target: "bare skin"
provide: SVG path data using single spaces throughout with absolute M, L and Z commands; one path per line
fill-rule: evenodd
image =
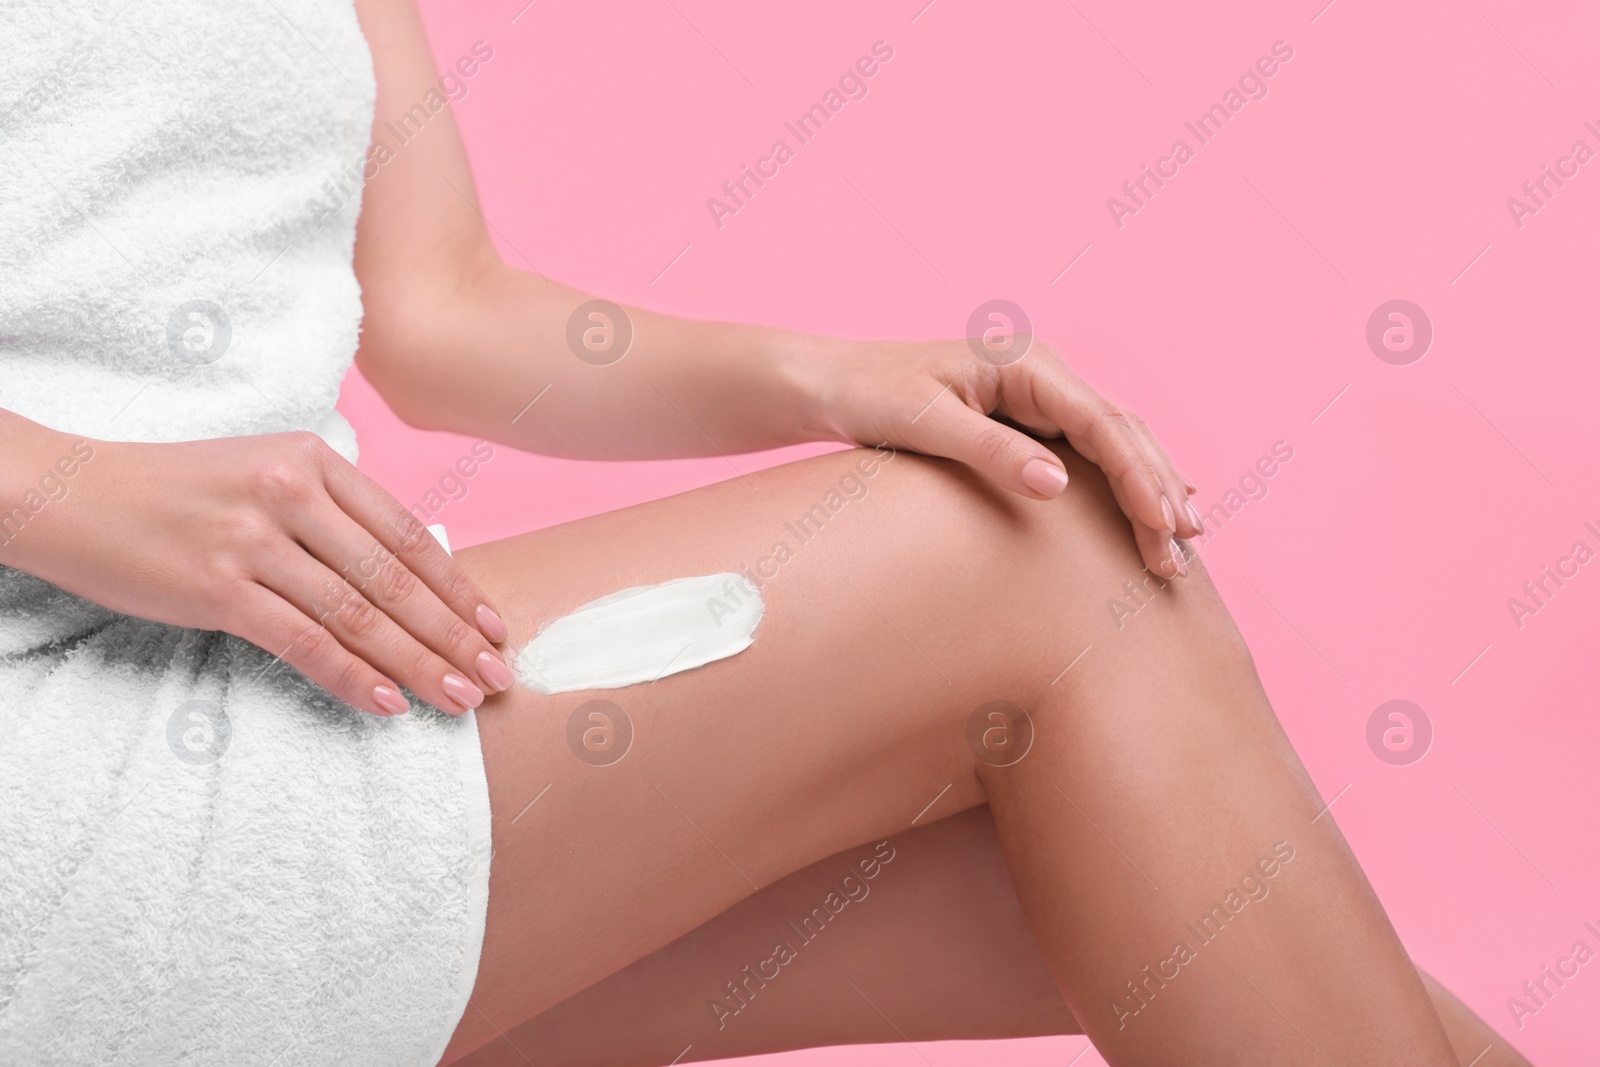
M 652 504 L 446 556 L 395 500 L 307 432 L 176 444 L 87 443 L 0 411 L 0 500 L 59 490 L 58 503 L 11 512 L 0 559 L 112 608 L 254 640 L 363 712 L 404 715 L 401 685 L 451 714 L 479 706 L 496 846 L 482 968 L 446 1062 L 548 1039 L 567 1062 L 654 1063 L 843 1041 L 984 1036 L 1085 1031 L 1110 1063 L 1433 1064 L 1523 1062 L 1412 965 L 1272 714 L 1244 646 L 1204 573 L 1176 540 L 1199 533 L 1193 490 L 1136 414 L 1098 396 L 1046 345 L 985 355 L 963 342 L 856 342 L 629 310 L 635 338 L 623 361 L 597 366 L 568 348 L 567 325 L 588 296 L 502 262 L 489 242 L 456 130 L 446 110 L 369 176 L 354 260 L 367 310 L 358 362 L 391 406 L 411 423 L 558 455 L 610 458 L 729 454 L 818 439 L 893 446 L 868 478 L 862 452 L 832 454 Z M 514 687 L 504 657 L 546 620 L 622 586 L 757 566 L 769 611 L 753 647 L 733 659 L 624 691 L 542 697 Z M 438 79 L 410 4 L 357 0 L 378 79 L 378 122 L 422 100 Z M 725 985 L 761 956 L 775 914 L 860 921 L 859 951 L 808 940 L 750 1004 Z M 625 758 L 601 767 L 567 747 L 571 713 L 597 695 L 624 709 L 635 735 Z M 1033 740 L 1014 762 L 968 739 L 974 712 L 999 699 L 1027 709 Z M 833 492 L 847 500 L 811 538 L 784 532 Z M 815 912 L 817 890 L 836 877 L 853 910 Z M 1119 626 L 1104 604 L 1129 593 L 1147 603 Z M 900 961 L 937 926 L 947 957 L 925 945 L 914 974 Z M 907 902 L 893 919 L 865 898 L 896 887 Z M 646 1025 L 617 1027 L 606 997 Z M 762 562 L 786 538 L 794 558 Z M 849 886 L 830 864 L 854 863 Z
M 628 690 L 543 696 L 518 688 L 489 700 L 480 714 L 496 834 L 488 926 L 477 987 L 446 1060 L 458 1058 L 613 975 L 633 991 L 655 1047 L 586 1045 L 580 1009 L 573 1062 L 664 1063 L 712 1027 L 705 999 L 771 948 L 753 936 L 736 950 L 647 962 L 636 981 L 624 969 L 800 870 L 922 823 L 988 804 L 1018 907 L 1037 948 L 1023 1004 L 990 1013 L 980 977 L 942 994 L 973 997 L 977 1009 L 946 1015 L 905 987 L 874 1008 L 919 1039 L 1065 1030 L 1075 1018 L 1110 1064 L 1234 1063 L 1244 1048 L 1257 1063 L 1455 1064 L 1458 1060 L 1426 989 L 1272 714 L 1242 642 L 1202 570 L 1165 584 L 1149 577 L 1102 478 L 1063 448 L 1077 490 L 1053 502 L 1028 502 L 992 489 L 958 466 L 904 454 L 882 463 L 850 502 L 761 587 L 768 610 L 754 646 L 734 658 Z M 461 563 L 506 612 L 513 647 L 547 619 L 617 587 L 750 565 L 865 457 L 858 451 L 819 457 L 667 500 L 461 552 Z M 886 1034 L 854 1007 L 833 1019 L 748 1026 L 737 1016 L 686 1054 L 692 1058 Z M 619 762 L 599 768 L 574 757 L 566 738 L 569 715 L 591 697 L 611 698 L 633 723 L 633 746 Z M 1009 767 L 979 762 L 965 735 L 973 710 L 1001 698 L 1028 709 L 1037 734 L 1026 755 Z M 1267 900 L 1247 905 L 1210 944 L 1188 929 L 1276 849 L 1293 855 L 1271 875 Z M 1196 951 L 1139 1011 L 1127 988 L 1182 940 Z M 1119 630 L 1105 606 L 1130 580 L 1147 589 L 1148 604 Z M 957 944 L 984 941 L 995 917 L 957 934 Z M 996 938 L 1010 956 L 1025 942 L 1014 924 Z M 1051 977 L 1067 1010 L 1051 1005 L 1041 976 Z M 730 972 L 707 988 L 683 975 Z M 898 874 L 891 862 L 881 872 L 885 897 Z
M 784 966 L 766 986 L 740 985 L 744 1006 L 727 993 L 727 982 L 748 982 L 747 965 L 759 967 L 779 938 L 802 944 L 790 923 L 810 913 L 875 846 L 861 846 L 824 859 L 758 892 L 681 938 L 504 1034 L 459 1062 L 464 1067 L 524 1067 L 528 1061 L 627 1067 L 694 1061 L 773 1053 L 817 1045 L 969 1040 L 1082 1034 L 1049 973 L 1022 912 L 987 807 L 979 807 L 902 831 L 888 839 L 896 857 L 863 897 L 847 906 L 838 925 L 803 945 L 798 963 Z M 1527 1062 L 1431 976 L 1422 976 L 1459 1061 L 1483 1067 L 1526 1067 Z M 714 1002 L 739 1009 L 729 1017 L 713 1009 Z

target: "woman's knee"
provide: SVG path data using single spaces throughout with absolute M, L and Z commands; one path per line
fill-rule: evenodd
M 1122 628 L 1128 615 L 1162 603 L 1162 594 L 1175 587 L 1186 590 L 1191 610 L 1214 612 L 1222 607 L 1202 566 L 1191 567 L 1188 577 L 1168 579 L 1149 570 L 1142 561 L 1131 527 L 1102 471 L 1061 441 L 1045 442 L 1061 457 L 1070 479 L 1061 496 L 1041 502 L 1000 488 L 962 464 L 914 455 L 900 455 L 894 477 L 883 482 L 903 498 L 895 504 L 908 512 L 902 527 L 927 550 L 926 572 L 946 582 L 964 582 L 965 606 L 979 598 L 998 608 L 1015 626 L 1038 625 L 1042 612 L 1046 631 L 1082 634 Z
M 996 681 L 996 698 L 1052 700 L 1078 688 L 1066 671 L 1092 656 L 1131 670 L 1144 662 L 1147 674 L 1181 663 L 1204 663 L 1206 676 L 1230 685 L 1255 685 L 1255 662 L 1193 546 L 1181 544 L 1189 561 L 1186 576 L 1168 578 L 1152 572 L 1142 561 L 1131 527 L 1102 471 L 1062 442 L 1048 442 L 1069 471 L 1069 485 L 1058 498 L 1037 502 L 997 488 L 963 465 L 917 456 L 900 456 L 902 482 L 919 506 L 944 517 L 926 525 L 946 532 L 926 562 L 926 572 L 957 589 L 955 618 L 968 628 L 979 653 L 987 642 L 991 655 L 974 659 L 1005 665 L 1012 679 Z M 1004 643 L 1008 655 L 992 655 Z

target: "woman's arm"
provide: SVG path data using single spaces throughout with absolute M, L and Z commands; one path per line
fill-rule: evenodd
M 351 705 L 376 714 L 403 714 L 409 707 L 400 685 L 448 713 L 459 713 L 513 684 L 512 671 L 492 644 L 506 639 L 507 627 L 484 594 L 408 510 L 309 431 L 172 443 L 110 442 L 67 435 L 0 408 L 0 561 L 113 610 L 179 626 L 230 632 L 272 653 Z
M 1068 371 L 1050 346 L 1024 338 L 1015 360 L 978 358 L 966 342 L 856 342 L 765 327 L 689 320 L 628 308 L 618 320 L 584 318 L 579 325 L 601 332 L 631 326 L 632 340 L 623 359 L 601 366 L 580 358 L 569 339 L 569 322 L 590 296 L 502 262 L 489 238 L 459 136 L 442 94 L 421 24 L 410 0 L 357 0 L 358 12 L 373 55 L 378 84 L 373 155 L 369 158 L 355 262 L 367 310 L 358 364 L 386 401 L 411 425 L 466 434 L 545 454 L 598 459 L 651 458 L 741 453 L 819 439 L 889 444 L 966 462 L 1009 490 L 1036 498 L 1055 497 L 1067 484 L 1061 461 L 1035 437 L 1061 436 L 1107 472 L 1148 566 L 1171 577 L 1185 566 L 1172 538 L 1200 534 L 1199 517 L 1187 500 L 1194 487 L 1178 473 L 1139 417 L 1108 401 Z M 431 100 L 438 108 L 402 146 L 389 126 Z
M 0 564 L 26 569 L 30 544 L 44 540 L 42 536 L 27 537 L 30 529 L 38 530 L 41 524 L 34 521 L 48 509 L 68 498 L 84 465 L 94 459 L 94 443 L 47 428 L 8 410 L 0 409 Z
M 811 406 L 801 375 L 806 355 L 822 339 L 766 327 L 691 321 L 629 308 L 633 339 L 621 361 L 599 367 L 578 359 L 566 344 L 568 320 L 591 296 L 502 262 L 489 239 L 457 129 L 448 108 L 432 116 L 386 163 L 369 162 L 355 259 L 366 311 L 358 365 L 393 409 L 411 425 L 470 434 L 542 454 L 597 459 L 649 458 L 749 452 L 828 436 L 821 428 L 802 424 Z M 409 3 L 362 0 L 359 15 L 372 49 L 379 86 L 373 140 L 395 148 L 396 137 L 384 128 L 438 89 L 439 80 L 419 21 Z M 536 408 L 516 419 L 530 401 L 548 389 Z

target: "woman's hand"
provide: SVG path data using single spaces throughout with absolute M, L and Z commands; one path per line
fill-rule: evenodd
M 966 341 L 841 343 L 808 354 L 807 365 L 821 434 L 866 445 L 887 444 L 965 462 L 1005 488 L 1040 500 L 1056 496 L 1066 487 L 1067 475 L 1058 458 L 1035 438 L 997 419 L 1003 418 L 1042 438 L 1065 437 L 1076 451 L 1103 469 L 1122 509 L 1132 523 L 1141 556 L 1152 572 L 1168 578 L 1186 574 L 1187 564 L 1173 537 L 1196 537 L 1202 532 L 1199 514 L 1188 499 L 1195 487 L 1175 468 L 1140 416 L 1107 400 L 1070 371 L 1050 345 L 1022 334 L 997 347 L 974 346 Z
M 6 561 L 113 610 L 182 626 L 226 631 L 263 647 L 356 708 L 382 715 L 404 714 L 408 707 L 399 685 L 446 712 L 459 714 L 513 683 L 513 673 L 491 643 L 505 640 L 507 628 L 479 589 L 409 511 L 312 433 L 300 432 L 171 444 L 92 442 L 92 459 L 81 464 L 66 499 L 44 508 L 8 547 Z

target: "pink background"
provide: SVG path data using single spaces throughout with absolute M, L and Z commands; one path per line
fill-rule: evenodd
M 1148 418 L 1210 507 L 1278 440 L 1295 454 L 1201 551 L 1251 644 L 1278 712 L 1413 953 L 1542 1066 L 1592 1064 L 1600 1053 L 1600 961 L 1590 964 L 1518 1032 L 1505 1003 L 1522 985 L 1600 922 L 1600 729 L 1595 720 L 1600 562 L 1591 562 L 1519 630 L 1505 602 L 1580 539 L 1600 550 L 1600 471 L 1595 430 L 1594 239 L 1600 219 L 1600 159 L 1590 163 L 1519 229 L 1505 202 L 1581 138 L 1598 151 L 1600 18 L 1591 4 L 1497 0 L 1247 2 L 1153 10 L 1101 0 L 984 4 L 966 0 L 744 4 L 721 0 L 454 5 L 431 0 L 425 13 L 441 67 L 482 38 L 496 50 L 456 109 L 503 254 L 605 297 L 685 314 L 767 322 L 854 336 L 953 337 L 983 299 L 1014 299 L 1087 379 Z M 463 546 L 728 478 L 725 460 L 603 465 L 520 456 L 503 449 L 440 518 Z M 719 230 L 704 202 L 775 139 L 878 39 L 896 54 L 822 133 Z M 353 373 L 341 404 L 361 433 L 364 466 L 409 505 L 445 472 L 467 442 L 403 428 Z M 773 1058 L 791 1064 L 1066 1063 L 1085 1043 L 1064 1037 L 990 1047 L 889 1045 Z M 1431 350 L 1409 367 L 1381 363 L 1364 341 L 1368 315 L 1392 297 L 1419 303 L 1435 326 Z M 1364 730 L 1373 708 L 1396 697 L 1422 706 L 1436 734 L 1421 762 L 1391 767 L 1369 751 Z M 1295 52 L 1218 137 L 1203 147 L 1184 129 L 1280 38 Z M 1105 202 L 1183 136 L 1196 156 L 1119 230 Z M 738 457 L 746 470 L 781 457 Z

